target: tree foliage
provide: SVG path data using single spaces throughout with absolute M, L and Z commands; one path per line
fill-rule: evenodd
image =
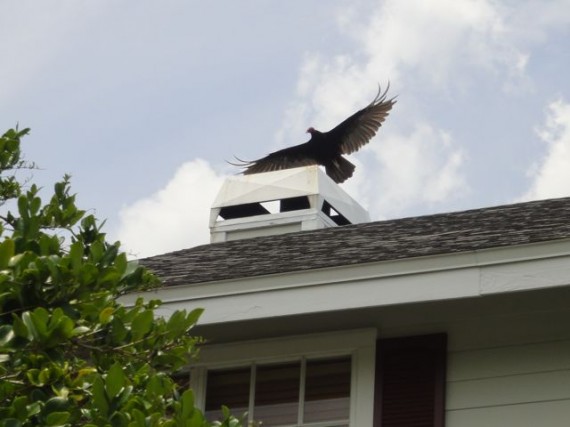
M 196 346 L 200 340 L 189 333 L 201 314 L 201 310 L 177 311 L 168 319 L 155 316 L 155 310 L 161 302 L 137 300 L 133 306 L 123 306 L 117 300 L 121 295 L 158 286 L 158 279 L 135 262 L 129 261 L 117 243 L 108 243 L 95 217 L 78 208 L 67 177 L 54 185 L 53 196 L 44 201 L 36 184 L 22 186 L 12 171 L 23 166 L 20 153 L 20 140 L 29 130 L 10 129 L 0 138 L 0 203 L 15 199 L 14 208 L 0 217 L 0 427 L 32 426 L 98 426 L 131 427 L 177 426 L 194 427 L 210 425 L 195 406 L 192 391 L 178 389 L 171 375 L 183 368 L 196 353 Z M 216 425 L 241 426 L 241 422 L 224 411 L 226 419 Z

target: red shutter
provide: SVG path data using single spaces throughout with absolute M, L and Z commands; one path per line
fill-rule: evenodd
M 374 427 L 444 427 L 445 401 L 446 343 L 446 334 L 431 335 L 378 340 L 377 345 Z

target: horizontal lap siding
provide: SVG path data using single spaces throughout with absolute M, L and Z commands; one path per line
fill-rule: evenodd
M 453 352 L 449 353 L 448 368 L 448 381 L 452 382 L 466 380 L 509 375 L 533 373 L 546 371 L 570 369 L 570 339 L 557 341 L 543 342 L 530 344 L 506 346 L 497 348 Z
M 446 427 L 568 427 L 570 418 L 570 400 L 562 401 L 529 403 L 522 405 L 501 406 L 458 411 L 447 412 Z
M 478 380 L 472 380 L 454 383 L 448 383 L 448 391 L 447 410 L 457 410 L 481 407 L 486 407 L 555 400 L 570 399 L 570 371 L 555 371 L 551 372 L 518 375 Z
M 496 426 L 533 426 L 549 427 L 568 426 L 570 415 L 570 340 L 565 340 L 521 345 L 515 345 L 486 349 L 449 352 L 448 359 L 446 413 L 447 427 Z

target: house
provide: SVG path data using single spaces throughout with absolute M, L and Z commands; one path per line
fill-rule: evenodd
M 161 277 L 167 286 L 154 292 L 164 301 L 163 314 L 180 308 L 206 308 L 197 332 L 208 339 L 198 363 L 188 372 L 200 406 L 212 417 L 223 403 L 269 426 L 339 426 L 556 427 L 570 424 L 570 197 L 369 223 L 366 212 L 316 166 L 233 178 L 226 182 L 212 208 L 211 229 L 213 243 L 141 260 Z

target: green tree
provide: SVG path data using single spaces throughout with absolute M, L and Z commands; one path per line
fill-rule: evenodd
M 117 243 L 108 243 L 97 219 L 76 206 L 75 195 L 70 193 L 69 176 L 54 185 L 54 194 L 46 202 L 41 199 L 37 185 L 24 185 L 15 177 L 14 170 L 28 166 L 21 161 L 20 140 L 29 130 L 10 129 L 0 138 L 0 203 L 7 207 L 6 201 L 14 199 L 14 212 L 9 211 L 0 216 L 0 426 L 94 426 L 133 427 L 176 426 L 193 427 L 210 425 L 195 405 L 191 390 L 178 390 L 172 375 L 188 364 L 196 354 L 200 339 L 189 334 L 201 314 L 201 309 L 175 312 L 168 320 L 154 315 L 161 301 L 138 301 L 131 307 L 122 306 L 116 299 L 122 295 L 159 286 L 158 278 L 135 262 L 129 261 Z M 215 424 L 236 427 L 242 424 L 224 408 L 225 420 Z
M 21 185 L 16 179 L 15 172 L 21 169 L 34 168 L 34 164 L 22 160 L 20 149 L 20 138 L 28 133 L 30 129 L 25 129 L 21 131 L 17 129 L 9 129 L 0 139 L 0 205 L 3 205 L 6 201 L 14 198 L 20 195 Z

